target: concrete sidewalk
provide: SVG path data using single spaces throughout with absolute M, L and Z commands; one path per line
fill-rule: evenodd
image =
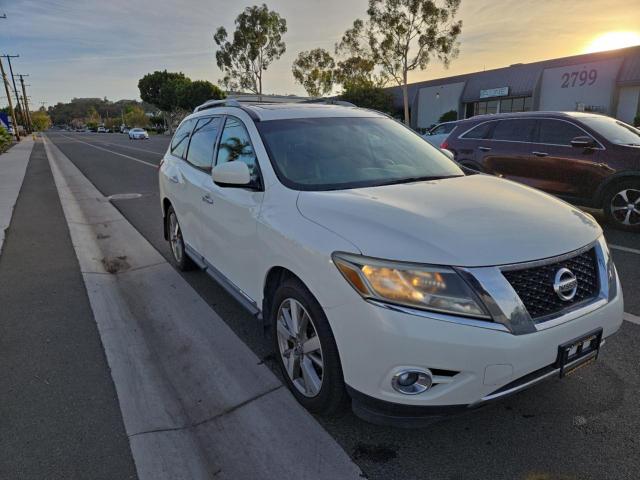
M 117 392 L 138 475 L 141 480 L 251 479 L 278 480 L 285 478 L 324 480 L 361 479 L 361 471 L 330 435 L 295 400 L 282 384 L 178 273 L 141 235 L 57 147 L 47 140 L 47 152 Z
M 5 230 L 9 227 L 14 209 L 23 181 L 34 143 L 31 136 L 26 136 L 21 142 L 14 146 L 7 152 L 0 154 L 0 254 L 1 254 L 5 236 Z

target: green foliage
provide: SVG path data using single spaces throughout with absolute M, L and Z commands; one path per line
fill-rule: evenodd
M 360 19 L 355 20 L 351 29 L 347 30 L 336 47 L 337 51 L 372 60 L 380 69 L 382 75 L 393 80 L 403 88 L 405 122 L 409 123 L 408 97 L 406 88 L 408 72 L 417 69 L 424 70 L 434 57 L 438 59 L 446 65 L 459 54 L 457 39 L 461 32 L 462 22 L 455 19 L 461 0 L 369 0 L 366 22 Z
M 394 114 L 393 99 L 391 94 L 383 88 L 371 82 L 356 82 L 346 84 L 344 90 L 338 98 L 352 103 L 359 107 L 372 109 L 390 114 Z
M 51 119 L 48 114 L 44 111 L 31 112 L 31 117 L 32 123 L 34 130 L 41 132 L 48 129 L 51 125 Z
M 216 54 L 216 60 L 218 67 L 223 71 L 224 77 L 218 82 L 228 90 L 248 90 L 261 96 L 263 74 L 272 62 L 280 58 L 287 48 L 281 36 L 287 31 L 286 21 L 277 12 L 268 10 L 268 6 L 264 5 L 248 7 L 235 19 L 235 29 L 232 39 L 229 39 L 226 29 L 222 26 L 218 28 L 214 35 L 214 41 L 219 48 Z
M 12 142 L 12 136 L 4 127 L 0 127 L 0 153 L 2 153 L 8 149 Z
M 371 59 L 355 55 L 344 59 L 337 63 L 337 67 L 334 72 L 335 81 L 344 86 L 349 83 L 373 84 L 381 87 L 386 84 L 386 78 L 375 74 L 375 62 Z
M 450 111 L 443 113 L 440 117 L 438 121 L 440 123 L 445 122 L 454 121 L 458 119 L 458 112 L 455 110 L 450 110 Z
M 125 124 L 131 127 L 145 127 L 149 124 L 149 119 L 142 108 L 137 106 L 133 106 L 124 114 Z
M 182 84 L 178 90 L 177 93 L 178 106 L 183 109 L 191 111 L 198 106 L 209 100 L 217 100 L 226 98 L 226 94 L 217 86 L 208 81 L 202 80 L 197 80 L 192 82 Z
M 139 105 L 147 111 L 155 109 L 152 105 L 131 100 L 121 100 L 113 102 L 106 99 L 94 98 L 73 98 L 71 102 L 65 103 L 60 102 L 55 105 L 48 108 L 48 112 L 53 124 L 60 125 L 78 124 L 82 127 L 84 120 L 88 115 L 89 108 L 92 107 L 101 119 L 116 118 L 120 118 L 121 112 L 129 105 Z
M 295 80 L 304 87 L 308 95 L 315 97 L 323 96 L 330 93 L 333 88 L 335 62 L 330 53 L 323 49 L 317 48 L 312 50 L 300 52 L 293 63 L 292 72 Z
M 634 126 L 639 127 L 640 127 L 640 115 L 637 115 L 634 119 Z
M 169 72 L 165 71 L 156 71 L 146 75 L 139 80 L 138 85 L 140 93 L 140 98 L 144 101 L 152 104 L 161 110 L 167 112 L 173 112 L 179 106 L 178 97 L 178 90 L 191 81 L 181 72 Z

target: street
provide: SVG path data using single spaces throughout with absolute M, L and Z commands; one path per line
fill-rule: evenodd
M 365 423 L 349 413 L 333 420 L 317 419 L 345 450 L 370 479 L 405 479 L 520 478 L 529 480 L 586 478 L 601 479 L 637 478 L 640 463 L 638 439 L 640 435 L 640 353 L 637 347 L 640 341 L 640 247 L 640 235 L 613 230 L 604 225 L 605 233 L 612 250 L 625 293 L 625 309 L 627 318 L 618 334 L 608 340 L 596 364 L 560 381 L 553 379 L 515 396 L 460 417 L 450 418 L 423 429 L 407 430 L 381 427 Z M 122 214 L 166 260 L 171 258 L 168 243 L 164 240 L 158 194 L 158 166 L 169 141 L 169 136 L 153 136 L 147 141 L 131 141 L 125 135 L 60 132 L 51 132 L 46 135 L 80 170 L 103 195 L 138 194 L 126 199 L 111 201 Z M 196 271 L 182 274 L 191 287 L 202 297 L 256 355 L 276 370 L 271 358 L 271 345 L 252 317 L 204 272 Z M 591 212 L 601 222 L 600 212 Z

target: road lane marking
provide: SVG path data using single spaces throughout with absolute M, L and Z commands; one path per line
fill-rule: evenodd
M 90 143 L 67 136 L 63 134 L 59 134 L 62 136 L 76 142 L 80 143 L 85 144 L 94 148 L 108 152 L 140 163 L 157 169 L 160 165 L 149 162 L 124 154 L 107 149 Z
M 109 145 L 122 147 L 140 151 L 153 154 L 157 154 L 161 156 L 165 154 L 166 148 L 160 152 L 153 150 L 143 148 L 135 147 L 128 145 L 115 143 L 107 141 L 97 140 L 96 141 L 103 145 Z M 95 139 L 95 137 L 85 136 L 81 137 L 89 140 L 90 139 Z
M 635 324 L 640 325 L 640 316 L 634 315 L 630 313 L 625 312 L 623 316 L 624 320 Z
M 640 249 L 636 249 L 628 247 L 610 244 L 609 243 L 609 248 L 612 249 L 626 252 L 635 254 L 640 255 Z

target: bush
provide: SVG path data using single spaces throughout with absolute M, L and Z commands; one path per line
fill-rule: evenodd
M 12 136 L 5 128 L 1 127 L 0 128 L 0 153 L 6 152 L 12 143 Z
M 634 119 L 634 126 L 639 127 L 640 127 L 640 115 L 637 115 Z
M 452 121 L 456 121 L 458 118 L 458 112 L 455 110 L 451 110 L 447 112 L 446 112 L 439 117 L 438 123 L 440 123 Z

